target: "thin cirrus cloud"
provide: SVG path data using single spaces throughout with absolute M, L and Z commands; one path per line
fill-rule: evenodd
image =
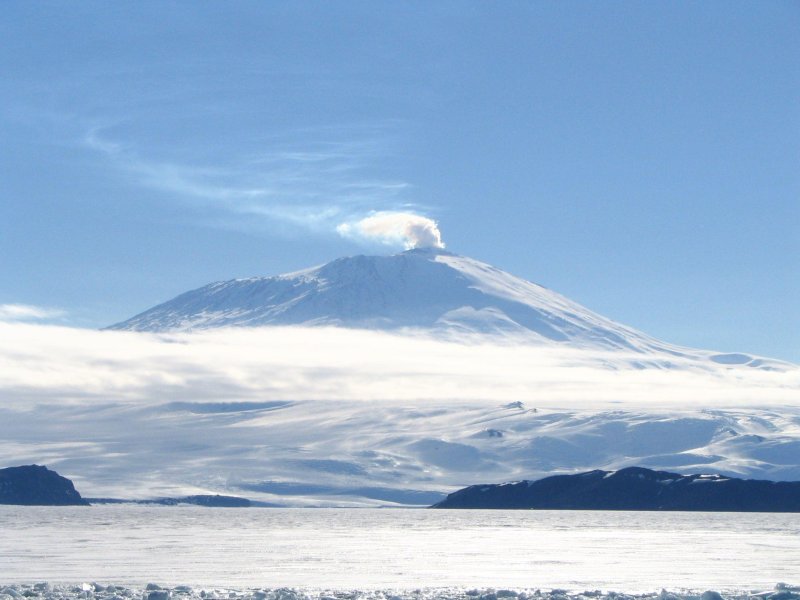
M 24 304 L 11 303 L 13 304 L 0 304 L 0 322 L 5 321 L 40 321 L 54 319 L 62 317 L 66 314 L 63 310 L 55 308 Z
M 148 159 L 132 146 L 112 140 L 99 128 L 92 128 L 83 137 L 84 146 L 102 155 L 139 185 L 171 194 L 175 198 L 242 218 L 242 225 L 252 226 L 252 216 L 261 218 L 264 223 L 275 222 L 292 225 L 318 234 L 338 234 L 346 238 L 364 242 L 407 247 L 428 246 L 443 247 L 436 223 L 431 219 L 417 212 L 417 207 L 403 200 L 402 196 L 411 187 L 407 182 L 368 175 L 375 156 L 381 155 L 382 145 L 376 140 L 309 142 L 301 149 L 288 146 L 214 166 Z

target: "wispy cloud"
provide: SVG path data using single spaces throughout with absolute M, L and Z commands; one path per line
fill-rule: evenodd
M 328 139 L 289 143 L 272 142 L 268 151 L 209 164 L 201 161 L 194 163 L 149 158 L 141 149 L 114 140 L 104 129 L 95 127 L 87 131 L 82 141 L 85 146 L 102 155 L 120 171 L 141 185 L 170 194 L 174 199 L 237 216 L 286 223 L 318 233 L 337 234 L 353 238 L 353 225 L 376 214 L 393 213 L 408 214 L 417 219 L 426 219 L 406 197 L 411 185 L 405 180 L 376 176 L 376 161 L 386 156 L 386 147 L 378 135 L 359 137 L 356 133 L 346 140 L 338 139 L 343 133 L 337 132 Z M 389 243 L 402 245 L 404 240 L 394 236 Z M 361 240 L 375 242 L 370 236 L 358 236 Z M 297 137 L 309 138 L 309 131 Z
M 65 311 L 55 308 L 23 304 L 0 304 L 0 321 L 36 321 L 47 320 L 61 317 L 65 315 Z

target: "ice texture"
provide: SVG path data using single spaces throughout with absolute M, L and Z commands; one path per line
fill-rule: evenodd
M 530 587 L 567 589 L 571 592 L 599 589 L 641 593 L 663 588 L 727 592 L 772 588 L 776 581 L 796 582 L 800 540 L 800 513 L 704 513 L 686 512 L 442 510 L 396 509 L 220 509 L 191 506 L 0 507 L 0 554 L 4 581 L 35 582 L 42 577 L 54 582 L 100 582 L 131 586 L 151 584 L 149 592 L 171 589 L 174 597 L 177 585 L 247 588 L 411 589 L 419 587 L 522 589 Z
M 167 588 L 151 589 L 153 584 L 141 587 L 94 583 L 74 584 L 53 584 L 38 582 L 34 584 L 11 584 L 0 588 L 0 600 L 15 600 L 21 598 L 33 600 L 150 600 L 165 598 L 176 600 L 497 600 L 504 598 L 519 600 L 800 600 L 800 587 L 779 583 L 771 590 L 742 590 L 719 592 L 712 590 L 664 590 L 647 593 L 629 593 L 613 591 L 589 590 L 574 592 L 561 589 L 543 589 L 531 588 L 513 589 L 444 587 L 440 588 L 396 589 L 344 589 L 259 588 L 195 587 L 184 585 Z

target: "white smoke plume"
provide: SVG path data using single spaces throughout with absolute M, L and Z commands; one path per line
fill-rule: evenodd
M 357 238 L 379 242 L 388 245 L 395 245 L 402 244 L 406 249 L 425 248 L 445 248 L 436 220 L 409 212 L 380 211 L 353 223 L 342 223 L 337 228 L 337 232 L 344 237 Z

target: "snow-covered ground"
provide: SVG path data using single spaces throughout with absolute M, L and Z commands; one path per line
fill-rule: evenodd
M 227 588 L 239 590 L 237 597 L 253 594 L 248 588 L 295 588 L 313 596 L 312 590 L 350 590 L 362 596 L 368 590 L 390 596 L 416 597 L 412 590 L 437 587 L 422 598 L 461 597 L 469 589 L 567 590 L 571 593 L 596 590 L 643 594 L 665 588 L 674 592 L 715 590 L 724 594 L 773 591 L 777 582 L 797 584 L 797 557 L 800 552 L 800 514 L 730 513 L 670 513 L 603 511 L 513 511 L 382 509 L 237 509 L 116 505 L 87 507 L 0 507 L 0 556 L 2 560 L 1 590 L 5 582 L 34 583 L 45 578 L 53 583 L 103 582 L 135 588 L 134 600 L 142 599 L 140 587 L 149 582 L 171 587 L 192 585 L 196 597 L 204 588 L 213 597 L 227 598 Z M 117 595 L 117 590 L 87 590 L 88 595 Z M 776 596 L 772 600 L 799 600 L 790 596 Z M 81 589 L 67 596 L 80 596 Z
M 773 371 L 673 357 L 668 368 L 633 366 L 630 353 L 515 344 L 482 336 L 445 341 L 420 334 L 399 334 L 331 328 L 236 328 L 165 334 L 82 330 L 50 326 L 0 324 L 0 465 L 44 464 L 73 479 L 83 496 L 139 498 L 207 493 L 238 495 L 279 505 L 324 506 L 426 505 L 457 488 L 471 484 L 534 478 L 551 474 L 637 465 L 681 472 L 714 472 L 754 478 L 800 480 L 800 369 Z
M 343 590 L 288 588 L 241 588 L 177 586 L 170 588 L 151 583 L 138 586 L 125 586 L 93 582 L 76 585 L 50 585 L 46 581 L 31 584 L 0 585 L 0 600 L 109 600 L 497 600 L 505 598 L 509 600 L 800 600 L 800 588 L 779 584 L 773 590 L 728 592 L 721 594 L 713 590 L 667 591 L 637 594 L 588 590 L 581 593 L 569 592 L 562 590 L 476 588 L 467 589 L 459 587 L 441 588 L 419 588 L 411 590 L 382 589 L 374 590 Z

